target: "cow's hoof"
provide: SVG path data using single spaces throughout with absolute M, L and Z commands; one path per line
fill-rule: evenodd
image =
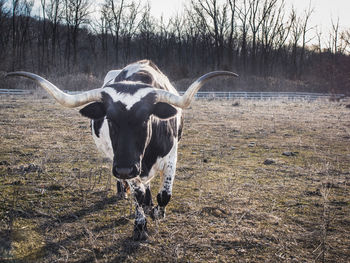
M 118 200 L 124 200 L 128 199 L 128 197 L 127 192 L 126 194 L 123 190 L 123 192 L 118 192 L 116 196 Z
M 145 221 L 143 222 L 135 222 L 133 236 L 133 240 L 136 241 L 143 241 L 148 239 L 147 228 L 147 222 Z
M 144 241 L 148 239 L 148 235 L 146 231 L 145 230 L 141 230 L 135 229 L 133 235 L 133 240 L 136 241 Z
M 165 207 L 155 206 L 152 210 L 150 214 L 151 218 L 154 220 L 160 220 L 165 218 Z
M 143 206 L 143 210 L 145 214 L 151 216 L 152 217 L 153 210 L 152 206 Z

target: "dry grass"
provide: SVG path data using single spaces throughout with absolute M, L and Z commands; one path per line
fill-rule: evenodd
M 350 255 L 350 111 L 344 105 L 326 102 L 298 102 L 276 101 L 257 102 L 241 101 L 238 107 L 230 101 L 195 102 L 193 107 L 185 112 L 185 129 L 179 152 L 179 160 L 172 201 L 168 207 L 166 220 L 159 222 L 149 221 L 150 240 L 142 243 L 131 241 L 133 207 L 131 200 L 117 201 L 115 197 L 115 185 L 110 173 L 110 165 L 97 153 L 89 131 L 89 121 L 80 117 L 77 110 L 64 109 L 49 99 L 14 97 L 1 97 L 0 200 L 0 261 L 19 262 L 243 262 L 348 262 Z M 153 185 L 154 197 L 159 183 L 157 178 Z M 283 156 L 282 152 L 294 152 L 296 156 Z M 270 166 L 263 164 L 266 159 L 272 159 Z

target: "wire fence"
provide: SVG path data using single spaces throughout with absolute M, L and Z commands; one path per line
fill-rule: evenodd
M 0 89 L 0 94 L 3 95 L 24 95 L 31 94 L 35 91 L 31 90 L 15 89 Z
M 293 100 L 297 99 L 314 100 L 323 98 L 330 99 L 330 98 L 339 99 L 346 97 L 344 94 L 336 94 L 322 93 L 300 92 L 208 92 L 202 91 L 204 92 L 198 92 L 196 95 L 197 98 L 201 99 L 252 99 L 256 100 L 277 99 L 289 99 Z M 180 92 L 181 95 L 185 92 Z
M 346 96 L 343 94 L 318 93 L 304 92 L 234 92 L 212 91 L 198 91 L 195 96 L 199 99 L 207 99 L 211 100 L 220 99 L 224 99 L 228 100 L 233 99 L 248 99 L 257 100 L 280 99 L 285 99 L 294 100 L 298 99 L 307 100 L 313 100 L 325 98 L 326 99 L 340 99 Z M 35 93 L 35 90 L 11 89 L 0 89 L 0 95 L 26 95 Z M 76 91 L 65 91 L 71 94 L 77 94 L 82 92 Z M 181 95 L 185 93 L 181 91 L 179 92 Z

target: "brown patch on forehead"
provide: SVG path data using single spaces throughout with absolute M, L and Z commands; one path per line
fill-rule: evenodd
M 137 72 L 136 72 L 127 78 L 126 80 L 130 81 L 141 82 L 147 85 L 149 85 L 156 88 L 162 89 L 162 88 L 158 82 L 155 79 L 152 73 L 149 72 L 145 70 L 141 70 Z
M 133 81 L 139 81 L 146 84 L 152 85 L 154 83 L 154 79 L 152 75 L 149 72 L 142 70 L 133 74 L 126 79 L 126 80 Z

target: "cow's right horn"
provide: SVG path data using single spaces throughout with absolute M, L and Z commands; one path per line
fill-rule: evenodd
M 6 77 L 11 76 L 20 76 L 25 77 L 34 81 L 43 88 L 54 97 L 54 99 L 58 101 L 63 106 L 72 108 L 84 105 L 90 102 L 97 101 L 101 100 L 101 89 L 96 89 L 85 92 L 78 94 L 72 95 L 64 92 L 58 88 L 53 84 L 47 80 L 35 74 L 27 72 L 21 71 L 16 72 L 11 72 L 6 75 Z
M 193 100 L 195 95 L 202 86 L 209 80 L 215 77 L 222 76 L 226 76 L 237 77 L 239 76 L 235 73 L 227 71 L 214 71 L 208 73 L 204 75 L 199 78 L 193 83 L 190 86 L 182 96 L 177 95 L 164 90 L 158 90 L 156 91 L 157 97 L 157 101 L 160 102 L 168 103 L 181 108 L 185 108 L 189 107 L 189 106 Z

